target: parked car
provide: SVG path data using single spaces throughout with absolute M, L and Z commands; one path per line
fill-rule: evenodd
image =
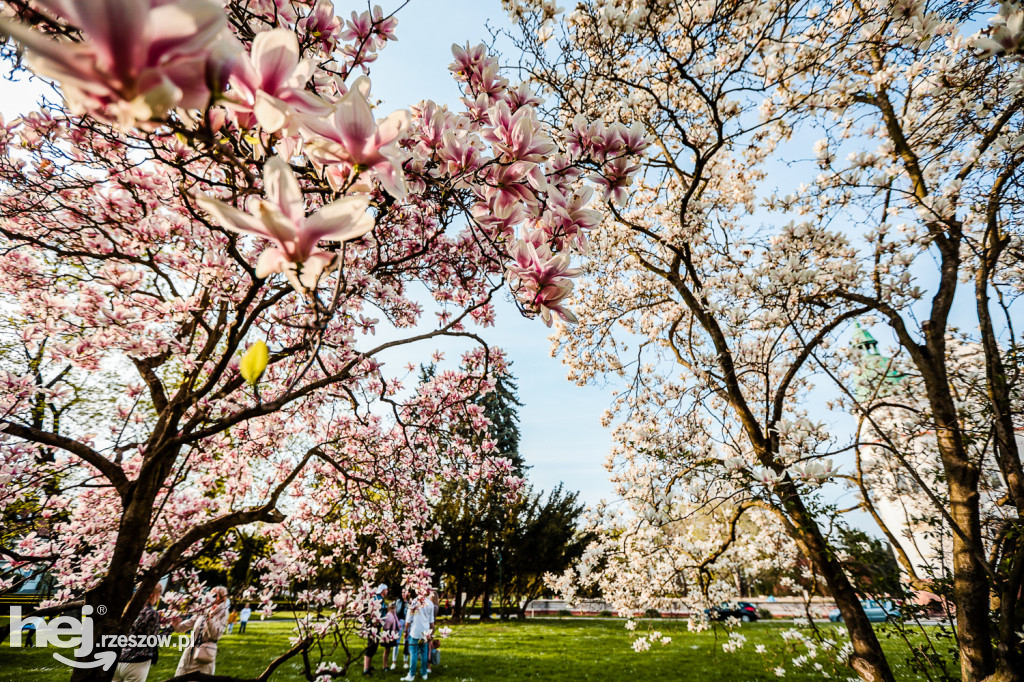
M 705 610 L 705 612 L 711 620 L 723 620 L 730 617 L 736 618 L 744 622 L 751 622 L 756 621 L 760 618 L 757 609 L 753 604 L 746 602 L 735 602 L 731 603 L 724 603 L 718 606 Z
M 899 616 L 899 611 L 891 601 L 878 601 L 871 599 L 861 600 L 862 607 L 869 621 L 874 622 L 882 622 Z M 843 622 L 843 618 L 838 608 L 835 608 L 829 614 L 829 620 L 833 622 Z

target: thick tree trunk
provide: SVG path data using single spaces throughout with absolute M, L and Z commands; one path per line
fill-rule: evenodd
M 1007 487 L 1007 505 L 1016 509 L 1018 524 L 1024 516 L 1024 471 L 1017 445 L 1014 430 L 1010 381 L 995 331 L 990 311 L 989 287 L 991 275 L 1006 244 L 1001 240 L 993 220 L 989 227 L 982 264 L 976 275 L 975 288 L 976 307 L 985 362 L 987 396 L 993 413 L 994 450 L 999 468 Z M 996 673 L 988 679 L 992 682 L 1019 682 L 1024 679 L 1024 656 L 1020 654 L 1018 630 L 1023 619 L 1018 606 L 1024 571 L 1024 545 L 1019 538 L 1011 534 L 1003 550 L 1003 560 L 1000 570 L 1004 578 L 997 595 L 999 603 L 998 640 L 996 651 Z
M 924 345 L 914 338 L 902 317 L 894 309 L 879 308 L 888 316 L 901 343 L 909 352 L 921 376 L 934 423 L 936 443 L 942 465 L 949 505 L 948 519 L 953 525 L 953 600 L 956 607 L 956 624 L 963 682 L 979 682 L 995 672 L 990 622 L 990 601 L 993 587 L 985 557 L 985 548 L 980 521 L 979 469 L 967 451 L 947 368 L 946 332 L 948 319 L 958 287 L 962 226 L 954 222 L 927 225 L 935 237 L 935 245 L 941 255 L 940 283 L 934 297 L 929 318 L 921 322 Z M 978 301 L 982 318 L 987 314 Z
M 492 612 L 492 606 L 491 601 L 493 589 L 493 576 L 494 568 L 492 556 L 492 551 L 490 537 L 485 544 L 484 574 L 483 589 L 483 595 L 481 611 L 481 620 L 487 620 L 491 618 Z
M 141 609 L 143 602 L 138 600 L 130 605 L 137 580 L 140 563 L 147 544 L 152 524 L 152 510 L 162 482 L 169 468 L 168 462 L 174 462 L 177 450 L 163 452 L 164 463 L 154 462 L 150 468 L 144 466 L 126 498 L 110 563 L 105 576 L 84 598 L 87 605 L 92 607 L 95 643 L 93 656 L 105 650 L 98 648 L 105 635 L 127 634 Z M 80 668 L 72 671 L 71 682 L 106 682 L 112 678 L 114 671 L 113 667 L 106 671 L 99 668 Z M 152 576 L 148 583 L 154 583 L 160 576 Z
M 790 490 L 784 490 L 783 503 L 794 528 L 796 539 L 814 565 L 817 572 L 823 576 L 842 616 L 853 646 L 850 664 L 865 682 L 895 682 L 895 678 L 872 626 L 864 612 L 857 592 L 823 536 L 817 524 L 806 509 L 794 486 L 784 486 Z
M 126 524 L 127 513 L 122 521 L 110 566 L 106 575 L 99 584 L 85 595 L 85 603 L 92 608 L 91 616 L 94 629 L 94 646 L 91 657 L 84 662 L 95 660 L 95 655 L 108 650 L 100 648 L 104 635 L 126 634 L 135 616 L 128 620 L 125 610 L 132 596 L 137 570 L 149 533 L 148 526 L 142 527 L 132 524 Z M 112 678 L 114 670 L 112 666 L 107 672 L 99 668 L 79 668 L 72 671 L 71 682 L 106 682 Z
M 932 336 L 929 341 L 933 366 L 920 367 L 926 388 L 936 429 L 936 442 L 942 463 L 948 491 L 950 520 L 956 525 L 952 532 L 953 560 L 953 598 L 956 608 L 956 622 L 961 662 L 962 682 L 979 682 L 994 673 L 994 660 L 991 636 L 990 615 L 991 583 L 984 563 L 985 549 L 980 520 L 979 469 L 969 458 L 960 429 L 955 404 L 950 393 L 947 373 L 944 366 L 945 344 Z
M 1007 542 L 1011 545 L 1004 552 L 1011 557 L 1012 568 L 1000 595 L 998 630 L 998 639 L 995 653 L 996 657 L 996 671 L 985 682 L 1024 682 L 1024 657 L 1021 652 L 1019 626 L 1021 620 L 1020 595 L 1022 580 L 1024 576 L 1024 540 L 1016 538 Z
M 963 682 L 976 682 L 984 679 L 992 673 L 994 668 L 990 626 L 990 592 L 988 575 L 978 559 L 978 553 L 983 550 L 977 487 L 970 479 L 977 477 L 968 463 L 954 463 L 953 467 L 946 467 L 950 504 L 950 515 L 962 533 L 953 532 L 953 597 L 956 608 L 956 623 L 961 659 L 961 674 Z
M 100 647 L 104 635 L 112 635 L 121 634 L 120 621 L 119 616 L 131 597 L 130 587 L 126 593 L 105 580 L 85 596 L 86 605 L 92 608 L 91 617 L 94 629 L 94 645 L 91 657 L 79 660 L 86 663 L 96 661 L 96 655 L 109 651 Z M 70 678 L 72 682 L 107 682 L 112 679 L 114 672 L 114 665 L 105 671 L 101 668 L 77 668 L 73 670 Z

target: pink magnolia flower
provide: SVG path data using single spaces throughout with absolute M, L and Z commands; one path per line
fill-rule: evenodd
M 595 173 L 588 176 L 589 179 L 602 189 L 602 195 L 605 200 L 609 200 L 620 205 L 624 204 L 628 197 L 628 189 L 632 184 L 634 175 L 640 170 L 640 165 L 631 162 L 629 158 L 622 156 L 606 163 L 602 168 L 600 173 Z
M 210 94 L 206 80 L 207 62 L 215 39 L 225 25 L 225 15 L 219 4 L 206 0 L 160 1 L 156 0 L 37 0 L 42 10 L 78 28 L 84 37 L 81 43 L 75 43 L 53 40 L 26 26 L 0 19 L 0 30 L 27 47 L 34 71 L 60 82 L 69 107 L 76 114 L 87 113 L 128 127 L 136 122 L 163 118 L 175 107 L 200 108 L 206 105 Z
M 775 484 L 782 480 L 783 476 L 767 468 L 759 468 L 754 473 L 755 479 L 764 484 L 769 485 Z
M 510 237 L 514 234 L 515 227 L 526 219 L 526 213 L 521 203 L 497 203 L 493 197 L 488 202 L 479 202 L 473 205 L 472 214 L 477 223 L 494 234 Z
M 403 110 L 394 112 L 380 122 L 375 121 L 370 104 L 367 98 L 370 88 L 370 80 L 360 76 L 349 90 L 334 106 L 330 114 L 324 118 L 308 118 L 303 122 L 311 139 L 306 150 L 307 157 L 315 163 L 327 167 L 327 178 L 337 191 L 351 175 L 367 170 L 372 170 L 388 193 L 397 198 L 405 197 L 407 192 L 402 165 L 405 155 L 397 145 L 410 124 L 410 113 Z
M 466 136 L 458 136 L 450 130 L 444 133 L 442 140 L 443 145 L 438 148 L 438 157 L 445 162 L 447 174 L 452 177 L 458 177 L 478 170 L 482 167 L 484 160 L 481 154 L 481 146 L 478 140 L 474 140 Z M 464 183 L 467 187 L 469 183 Z
M 236 232 L 252 234 L 267 238 L 279 244 L 262 252 L 256 264 L 256 276 L 266 277 L 275 272 L 283 273 L 298 292 L 314 288 L 321 275 L 332 263 L 335 255 L 317 248 L 318 242 L 322 240 L 341 242 L 359 238 L 374 227 L 373 218 L 367 212 L 369 198 L 365 196 L 348 196 L 327 205 L 311 216 L 306 216 L 300 187 L 291 167 L 280 156 L 274 156 L 264 166 L 265 199 L 257 199 L 248 214 L 207 195 L 199 195 L 197 202 L 225 228 Z
M 451 50 L 454 60 L 448 67 L 461 82 L 470 80 L 470 74 L 477 73 L 485 67 L 496 62 L 494 58 L 488 56 L 486 46 L 482 43 L 472 47 L 467 43 L 465 47 L 452 43 Z
M 574 118 L 570 128 L 563 135 L 568 153 L 574 157 L 581 157 L 587 154 L 600 155 L 604 150 L 606 139 L 609 135 L 607 130 L 601 121 L 589 121 L 581 114 L 577 114 Z M 599 160 L 604 160 L 601 155 Z
M 297 28 L 318 39 L 322 50 L 329 53 L 337 44 L 338 35 L 341 31 L 341 20 L 335 16 L 333 3 L 329 0 L 317 0 L 309 14 L 298 21 Z
M 598 211 L 588 208 L 594 191 L 588 187 L 582 187 L 573 192 L 564 194 L 553 188 L 549 188 L 549 193 L 547 209 L 538 223 L 538 227 L 545 233 L 550 241 L 560 248 L 569 243 L 574 244 L 586 253 L 586 241 L 584 233 L 594 228 L 601 222 L 602 214 Z
M 485 131 L 483 137 L 494 144 L 495 148 L 510 160 L 538 162 L 557 151 L 556 145 L 544 134 L 542 125 L 536 118 L 535 110 L 531 107 L 522 107 L 513 113 L 507 102 L 501 100 L 487 112 L 492 128 Z
M 381 49 L 388 40 L 396 40 L 394 33 L 398 22 L 397 18 L 392 15 L 385 17 L 382 9 L 379 5 L 372 8 L 372 12 L 366 11 L 359 14 L 352 12 L 351 20 L 347 22 L 347 26 L 341 34 L 342 39 L 352 41 L 367 41 L 370 48 L 376 50 Z
M 340 50 L 347 62 L 346 73 L 358 65 L 366 73 L 369 64 L 377 59 L 377 51 L 385 45 L 387 41 L 396 39 L 394 33 L 398 20 L 392 15 L 385 17 L 380 6 L 375 6 L 372 10 L 360 13 L 352 12 L 352 18 L 339 36 L 347 42 Z
M 644 153 L 651 145 L 653 141 L 647 134 L 642 124 L 638 123 L 634 123 L 628 128 L 620 122 L 610 128 L 608 132 L 615 136 L 616 140 L 616 153 L 625 153 L 634 156 Z
M 988 58 L 999 55 L 1006 55 L 1010 60 L 1020 61 L 1020 53 L 1024 44 L 1024 12 L 1016 5 L 1003 2 L 998 14 L 989 20 L 990 28 L 986 31 L 974 37 L 972 41 L 972 46 L 976 51 L 976 55 L 981 58 Z
M 532 107 L 542 105 L 543 101 L 529 86 L 526 82 L 522 82 L 514 89 L 510 89 L 506 94 L 509 103 L 513 111 L 528 106 Z
M 568 253 L 553 253 L 547 245 L 541 242 L 542 236 L 538 231 L 516 242 L 509 250 L 515 262 L 507 266 L 507 276 L 512 283 L 518 297 L 529 306 L 539 310 L 542 320 L 547 326 L 551 326 L 553 312 L 572 324 L 577 322 L 575 315 L 561 304 L 574 288 L 571 278 L 580 275 L 580 270 L 570 267 L 570 257 Z
M 547 183 L 543 171 L 538 165 L 531 162 L 515 162 L 507 165 L 486 165 L 483 174 L 483 191 L 476 190 L 480 199 L 490 204 L 494 210 L 507 214 L 510 207 L 519 202 L 524 202 L 531 212 L 535 210 L 539 204 L 537 194 L 547 189 Z
M 321 115 L 328 110 L 328 105 L 314 94 L 306 90 L 305 86 L 317 67 L 311 59 L 300 59 L 300 51 L 296 35 L 290 30 L 280 28 L 260 33 L 254 38 L 249 58 L 240 60 L 230 78 L 232 99 L 229 103 L 230 108 L 242 115 L 251 114 L 267 133 L 275 133 L 287 127 L 293 114 Z M 243 127 L 251 127 L 252 121 L 243 119 L 238 122 Z

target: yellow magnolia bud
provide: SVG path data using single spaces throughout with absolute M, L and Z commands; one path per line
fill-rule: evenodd
M 255 385 L 263 374 L 268 364 L 269 358 L 269 351 L 267 345 L 261 340 L 253 344 L 246 352 L 243 356 L 240 363 L 240 372 L 243 378 L 251 384 Z

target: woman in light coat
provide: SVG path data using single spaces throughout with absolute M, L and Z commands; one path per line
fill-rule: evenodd
M 212 603 L 194 617 L 177 625 L 174 630 L 181 632 L 191 629 L 192 645 L 184 650 L 176 670 L 175 676 L 196 672 L 214 674 L 216 665 L 217 642 L 225 631 L 228 619 L 228 608 L 227 591 L 225 587 L 219 586 L 211 589 Z

